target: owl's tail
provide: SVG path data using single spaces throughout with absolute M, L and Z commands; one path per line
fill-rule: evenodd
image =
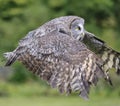
M 17 58 L 18 57 L 14 51 L 12 52 L 10 52 L 4 53 L 4 57 L 8 60 L 7 61 L 5 65 L 5 66 L 9 66 L 14 63 Z

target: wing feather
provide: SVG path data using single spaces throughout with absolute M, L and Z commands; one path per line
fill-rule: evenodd
M 21 44 L 19 46 L 20 49 L 16 49 L 13 53 L 14 54 L 19 54 L 18 58 L 15 59 L 18 60 L 22 62 L 31 72 L 37 75 L 48 82 L 51 87 L 56 88 L 61 92 L 59 93 L 64 93 L 69 94 L 69 93 L 78 91 L 80 96 L 87 100 L 90 88 L 90 85 L 96 85 L 98 80 L 99 76 L 105 77 L 104 73 L 100 68 L 102 63 L 100 59 L 98 59 L 96 55 L 92 52 L 88 50 L 86 46 L 82 43 L 63 33 L 64 32 L 61 33 L 57 31 L 53 31 L 48 35 L 36 38 L 31 38 L 30 42 L 25 45 Z M 27 40 L 30 39 L 29 37 Z
M 101 58 L 102 58 L 103 63 L 102 67 L 103 69 L 106 73 L 107 74 L 109 70 L 109 69 L 114 68 L 116 69 L 116 73 L 119 74 L 120 74 L 120 52 L 118 52 L 107 46 L 105 42 L 102 40 L 98 38 L 94 35 L 91 33 L 87 32 L 86 31 L 85 36 L 83 40 L 83 43 L 85 43 L 89 49 L 95 53 Z

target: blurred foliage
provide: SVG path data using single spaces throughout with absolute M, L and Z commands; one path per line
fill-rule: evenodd
M 28 80 L 28 76 L 27 78 L 28 74 L 27 71 L 23 68 L 21 68 L 21 65 L 17 64 L 16 65 L 14 70 L 14 74 L 10 77 L 9 81 L 14 82 L 18 83 L 16 82 L 22 83 L 27 81 Z
M 25 97 L 43 97 L 41 96 L 47 97 L 45 96 L 50 97 L 61 97 L 59 96 L 65 97 L 66 94 L 60 94 L 58 90 L 50 88 L 51 87 L 46 85 L 39 83 L 41 82 L 32 82 L 32 81 L 30 82 L 18 84 L 14 83 L 3 82 L 3 81 L 1 82 L 0 80 L 0 97 L 16 97 L 20 96 Z M 100 97 L 104 98 L 104 97 L 106 98 L 113 97 L 111 98 L 118 97 L 119 99 L 120 95 L 120 85 L 119 88 L 116 89 L 111 87 L 111 88 L 104 87 L 108 84 L 105 85 L 105 84 L 102 86 L 98 86 L 101 85 L 101 82 L 99 82 L 97 87 L 93 87 L 92 86 L 91 91 L 89 96 L 92 98 L 95 97 L 99 98 L 97 97 L 101 98 Z M 78 95 L 78 93 L 73 93 L 69 95 L 68 94 L 69 98 L 72 96 L 74 96 L 80 98 Z M 113 91 L 115 92 L 112 92 Z
M 4 59 L 2 54 L 5 52 L 14 50 L 17 46 L 20 39 L 26 35 L 29 31 L 34 29 L 38 27 L 49 20 L 52 19 L 56 17 L 67 15 L 76 15 L 84 18 L 86 22 L 85 27 L 87 30 L 95 34 L 106 41 L 110 46 L 119 51 L 120 49 L 120 37 L 119 32 L 120 32 L 119 28 L 120 20 L 120 16 L 119 12 L 120 8 L 120 0 L 91 0 L 93 1 L 87 0 L 0 0 L 0 60 Z M 15 63 L 13 67 L 14 67 L 14 74 L 10 79 L 10 81 L 15 82 L 23 82 L 30 81 L 32 77 L 32 79 L 37 80 L 35 79 L 37 78 L 27 71 L 26 70 L 20 63 Z M 114 81 L 118 82 L 117 78 L 115 76 Z M 3 62 L 0 61 L 0 65 L 1 63 L 3 66 Z

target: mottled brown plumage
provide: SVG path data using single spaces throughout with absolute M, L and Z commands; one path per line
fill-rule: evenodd
M 112 50 L 112 54 L 110 51 L 110 56 L 105 56 L 105 52 L 100 55 L 100 52 L 96 53 L 86 41 L 85 38 L 92 44 L 97 44 L 100 48 L 105 46 L 97 38 L 93 38 L 93 35 L 87 33 L 84 29 L 84 21 L 82 18 L 75 16 L 65 16 L 63 17 L 57 18 L 43 25 L 37 29 L 28 33 L 26 37 L 21 40 L 18 46 L 13 52 L 5 53 L 5 57 L 6 57 L 8 61 L 7 60 L 6 66 L 8 66 L 15 62 L 17 60 L 22 62 L 30 71 L 39 76 L 44 80 L 45 80 L 54 88 L 58 88 L 58 89 L 61 93 L 65 93 L 64 92 L 68 94 L 72 92 L 79 91 L 79 95 L 87 100 L 89 92 L 90 86 L 91 85 L 96 85 L 98 81 L 99 78 L 101 77 L 106 79 L 111 83 L 110 79 L 108 75 L 107 70 L 108 70 L 114 66 L 116 69 L 120 67 L 119 62 L 120 59 L 118 54 L 117 60 L 113 59 L 116 58 L 115 50 L 113 54 L 113 50 L 108 48 L 109 49 L 108 51 Z M 97 45 L 93 45 L 93 48 L 96 48 L 97 52 L 100 49 L 95 46 Z M 92 43 L 90 38 L 89 37 L 89 35 L 92 39 Z M 106 61 L 105 57 L 106 59 L 107 57 L 107 63 Z M 118 61 L 116 62 L 113 61 Z
M 117 74 L 120 75 L 120 53 L 114 50 L 108 46 L 106 44 L 104 41 L 98 38 L 93 34 L 86 31 L 84 37 L 82 41 L 88 48 L 89 49 L 95 53 L 103 62 L 102 66 L 101 66 L 103 71 L 104 71 L 107 77 L 106 81 L 107 79 L 112 86 L 112 83 L 109 76 L 109 71 L 112 67 L 113 68 L 115 69 Z

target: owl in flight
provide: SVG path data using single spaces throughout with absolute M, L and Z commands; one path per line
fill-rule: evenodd
M 80 96 L 87 100 L 89 92 L 91 84 L 92 85 L 96 85 L 98 81 L 99 78 L 103 78 L 111 84 L 113 84 L 112 83 L 109 76 L 109 71 L 111 68 L 115 68 L 117 74 L 120 74 L 120 53 L 107 46 L 105 42 L 101 40 L 94 35 L 88 32 L 84 29 L 84 19 L 77 16 L 65 16 L 57 18 L 56 18 L 48 22 L 36 29 L 32 31 L 31 31 L 21 40 L 20 41 L 18 46 L 14 51 L 5 53 L 4 55 L 7 59 L 5 66 L 9 66 L 15 62 L 17 60 L 24 64 L 28 69 L 28 70 L 37 75 L 42 79 L 46 81 L 51 87 L 56 88 L 62 93 L 70 94 L 72 92 L 78 91 Z

